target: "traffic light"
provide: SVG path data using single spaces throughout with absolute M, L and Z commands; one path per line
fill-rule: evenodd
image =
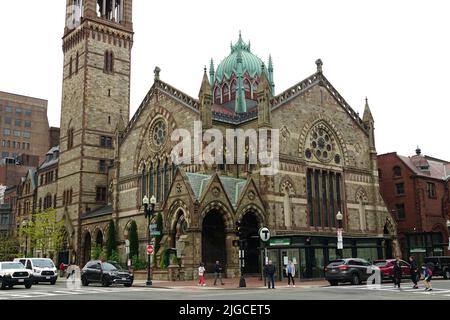
M 239 239 L 242 235 L 242 230 L 241 223 L 242 222 L 238 221 L 236 223 L 236 235 Z

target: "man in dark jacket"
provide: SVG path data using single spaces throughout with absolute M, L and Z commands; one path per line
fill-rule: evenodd
M 214 273 L 215 273 L 215 277 L 214 286 L 216 286 L 217 280 L 218 279 L 220 279 L 221 285 L 224 285 L 222 278 L 222 268 L 219 261 L 216 261 Z
M 268 264 L 265 267 L 265 274 L 268 279 L 268 288 L 269 290 L 272 282 L 272 289 L 275 289 L 274 282 L 274 276 L 276 271 L 276 267 L 273 265 L 271 259 Z
M 418 289 L 419 287 L 418 288 L 419 273 L 418 266 L 413 256 L 411 256 L 409 257 L 410 265 L 410 273 L 411 279 L 413 283 L 414 284 L 413 289 Z
M 396 260 L 394 263 L 393 273 L 394 283 L 394 287 L 398 287 L 400 290 L 400 286 L 402 277 L 402 271 L 401 262 L 399 257 L 398 256 Z

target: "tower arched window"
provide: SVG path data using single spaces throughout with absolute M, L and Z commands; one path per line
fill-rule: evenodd
M 73 148 L 74 140 L 74 129 L 72 128 L 71 127 L 68 131 L 67 137 L 68 135 L 67 145 L 67 149 L 69 150 Z
M 77 52 L 76 55 L 75 69 L 75 73 L 78 73 L 79 67 L 79 52 Z
M 69 77 L 71 77 L 73 72 L 72 66 L 73 64 L 73 58 L 71 55 L 70 59 L 69 70 Z
M 142 173 L 142 193 L 143 195 L 147 195 L 147 189 L 146 191 L 147 181 L 147 176 L 146 167 L 144 163 Z
M 113 73 L 114 71 L 114 54 L 112 51 L 108 50 L 104 52 L 104 72 L 107 73 Z

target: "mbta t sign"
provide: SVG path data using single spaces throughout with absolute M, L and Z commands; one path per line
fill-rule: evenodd
M 259 235 L 260 239 L 264 242 L 266 242 L 270 240 L 271 236 L 270 230 L 266 227 L 264 227 L 259 230 Z

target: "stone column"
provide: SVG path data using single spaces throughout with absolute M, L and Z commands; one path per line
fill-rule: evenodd
M 239 248 L 233 246 L 232 242 L 237 239 L 236 238 L 235 232 L 234 228 L 227 228 L 225 231 L 225 240 L 226 256 L 227 260 L 226 263 L 225 278 L 238 278 L 240 274 L 239 265 Z

